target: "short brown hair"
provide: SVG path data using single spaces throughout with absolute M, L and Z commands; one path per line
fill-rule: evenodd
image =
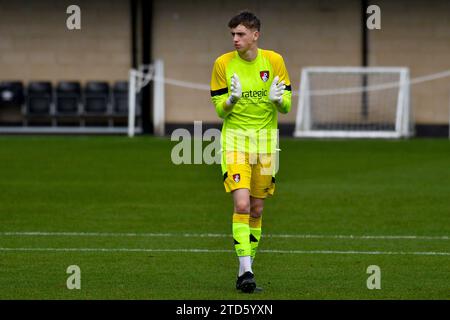
M 251 29 L 255 29 L 259 31 L 260 31 L 260 27 L 261 25 L 260 21 L 256 16 L 256 15 L 248 11 L 242 11 L 237 15 L 232 18 L 231 19 L 228 24 L 229 29 L 230 28 L 234 28 L 238 26 L 240 24 L 244 25 L 246 28 Z

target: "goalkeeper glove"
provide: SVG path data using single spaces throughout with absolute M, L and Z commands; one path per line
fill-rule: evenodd
M 269 99 L 273 102 L 280 104 L 282 103 L 282 96 L 284 92 L 286 87 L 284 83 L 284 80 L 280 82 L 278 82 L 279 80 L 279 76 L 276 76 L 273 81 L 270 88 L 269 95 Z
M 231 94 L 229 97 L 226 102 L 227 106 L 234 105 L 241 98 L 242 94 L 242 87 L 237 74 L 235 72 L 231 78 L 231 83 L 230 88 L 231 86 Z

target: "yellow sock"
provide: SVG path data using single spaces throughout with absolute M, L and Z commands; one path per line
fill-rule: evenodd
M 234 241 L 235 249 L 238 256 L 251 256 L 250 234 L 249 221 L 250 215 L 246 214 L 234 213 L 233 216 L 232 230 Z
M 255 218 L 250 216 L 249 221 L 250 236 L 251 252 L 251 256 L 254 260 L 256 253 L 260 240 L 262 231 L 262 216 Z

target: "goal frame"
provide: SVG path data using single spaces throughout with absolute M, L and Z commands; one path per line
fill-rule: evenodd
M 410 110 L 410 86 L 409 69 L 405 67 L 307 67 L 302 69 L 300 83 L 300 87 L 294 137 L 317 138 L 397 138 L 408 137 L 412 135 L 412 128 L 410 128 L 411 111 Z M 364 74 L 387 73 L 395 73 L 399 74 L 399 82 L 375 86 L 382 88 L 374 90 L 383 90 L 383 87 L 391 88 L 398 87 L 398 92 L 396 109 L 395 130 L 388 131 L 388 130 L 381 131 L 371 130 L 347 131 L 343 130 L 313 130 L 311 127 L 311 120 L 310 116 L 311 106 L 311 99 L 309 77 L 311 73 L 349 73 Z M 347 90 L 345 88 L 336 90 Z

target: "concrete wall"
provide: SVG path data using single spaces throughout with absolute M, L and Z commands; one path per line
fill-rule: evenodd
M 166 77 L 202 84 L 209 84 L 213 62 L 222 53 L 233 50 L 232 43 L 227 24 L 231 16 L 243 9 L 254 11 L 262 20 L 262 34 L 259 47 L 275 50 L 283 55 L 292 80 L 293 90 L 298 91 L 301 68 L 312 65 L 329 66 L 361 66 L 361 39 L 360 0 L 281 0 L 277 1 L 249 0 L 195 1 L 173 0 L 154 0 L 153 27 L 153 57 L 164 59 Z M 79 0 L 75 1 L 57 0 L 20 0 L 14 1 L 0 0 L 0 80 L 67 80 L 74 79 L 82 81 L 102 79 L 113 81 L 127 78 L 131 62 L 130 0 Z M 411 70 L 411 76 L 415 77 L 450 69 L 450 2 L 446 0 L 415 1 L 399 0 L 380 0 L 376 2 L 381 8 L 381 30 L 368 31 L 369 39 L 369 63 L 373 66 L 408 66 Z M 166 85 L 166 120 L 171 123 L 192 123 L 195 119 L 207 122 L 220 122 L 211 103 L 208 91 L 188 89 Z M 450 77 L 412 86 L 412 98 L 417 124 L 447 124 L 450 93 Z M 82 8 L 82 31 L 69 31 L 66 27 L 66 7 L 74 2 Z M 280 115 L 280 123 L 294 123 L 297 107 L 297 97 L 293 97 L 293 111 L 287 115 Z
M 450 69 L 450 1 L 443 0 L 417 1 L 395 0 L 380 0 L 375 3 L 381 7 L 381 30 L 369 31 L 370 43 L 369 47 L 370 55 L 369 60 L 371 65 L 386 66 L 409 66 L 412 78 L 435 73 Z M 450 96 L 450 77 L 411 86 L 412 105 L 415 112 L 416 122 L 424 124 L 448 124 Z
M 360 1 L 289 1 L 197 1 L 191 2 L 158 0 L 154 2 L 156 7 L 154 42 L 154 56 L 165 60 L 167 76 L 192 82 L 209 83 L 211 67 L 215 58 L 222 53 L 233 49 L 227 26 L 228 19 L 239 10 L 244 8 L 254 11 L 262 21 L 262 37 L 259 46 L 280 52 L 284 57 L 292 79 L 294 90 L 298 90 L 301 67 L 316 65 L 357 66 L 361 64 L 361 36 Z M 450 69 L 450 1 L 443 0 L 419 1 L 395 0 L 371 1 L 381 7 L 381 30 L 369 30 L 369 65 L 374 66 L 405 66 L 410 68 L 412 78 L 443 71 Z M 410 89 L 416 122 L 422 124 L 449 124 L 450 77 L 415 85 Z M 206 92 L 168 86 L 167 91 L 167 121 L 172 122 L 191 122 L 195 120 L 218 121 Z M 294 122 L 298 102 L 294 97 L 294 106 L 290 115 L 280 116 L 280 122 Z
M 50 80 L 54 82 L 61 80 L 79 80 L 83 82 L 90 80 L 106 80 L 111 81 L 127 79 L 131 61 L 131 34 L 129 1 L 109 0 L 92 1 L 84 0 L 71 1 L 63 0 L 18 0 L 12 1 L 0 0 L 0 80 L 21 80 L 27 82 L 31 80 Z M 81 30 L 69 31 L 66 26 L 67 17 L 66 8 L 72 4 L 78 4 L 81 9 Z
M 223 53 L 233 50 L 232 41 L 227 25 L 230 18 L 243 8 L 255 12 L 262 22 L 260 47 L 277 51 L 283 55 L 291 78 L 293 89 L 298 91 L 301 68 L 310 65 L 361 65 L 360 0 L 312 1 L 289 0 L 285 1 L 244 1 L 240 0 L 218 1 L 170 1 L 156 0 L 155 4 L 153 56 L 164 60 L 166 76 L 168 77 L 196 83 L 209 84 L 214 60 Z M 210 101 L 209 92 L 170 86 L 166 86 L 166 99 L 167 105 L 166 118 L 169 123 L 191 123 L 195 120 L 201 120 L 205 122 L 220 122 Z M 294 122 L 297 108 L 297 97 L 293 97 L 293 109 L 289 115 L 280 115 L 279 122 Z

